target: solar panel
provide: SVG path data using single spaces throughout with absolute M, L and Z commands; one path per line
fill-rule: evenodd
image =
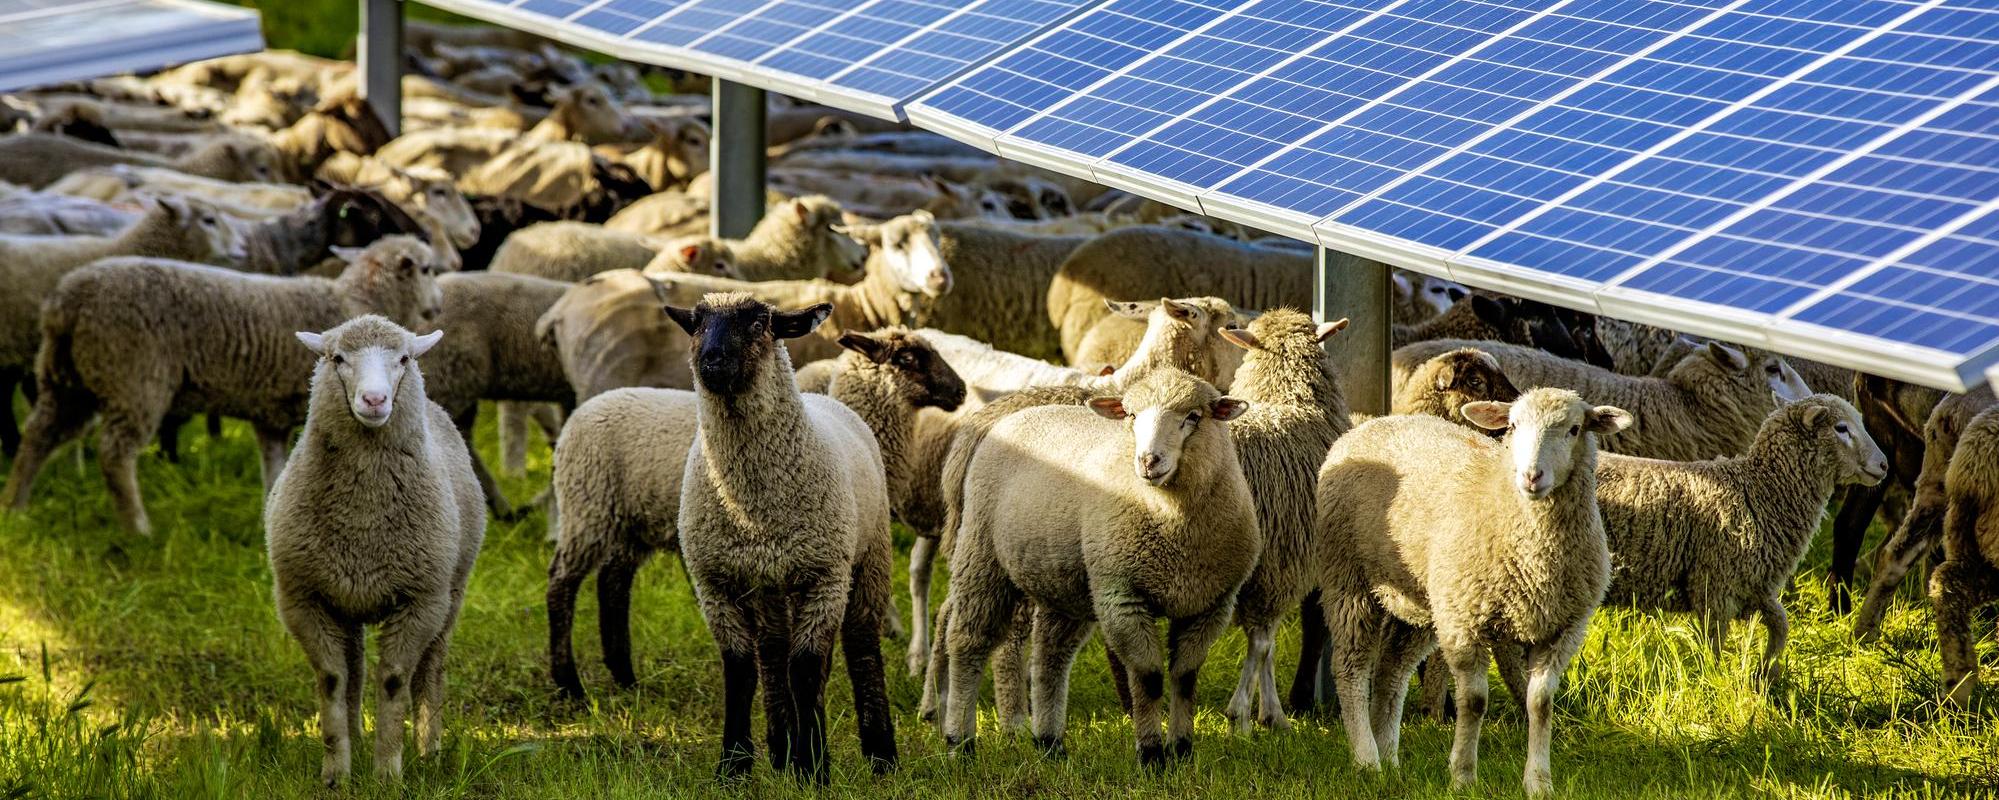
M 1263 0 L 1225 5 L 1173 0 L 1113 0 L 1006 53 L 910 105 L 911 120 L 1002 153 L 1244 223 L 1470 283 L 1632 319 L 1804 354 L 1880 373 L 1959 389 L 1999 358 L 1999 353 L 1999 8 L 1951 0 L 1522 0 L 1505 4 L 1459 0 Z
M 637 61 L 679 67 L 881 117 L 899 120 L 903 102 L 1015 43 L 1069 17 L 1089 0 L 976 0 L 967 4 L 943 0 L 430 0 L 433 5 Z
M 263 49 L 257 12 L 192 0 L 0 0 L 0 92 L 134 71 L 144 71 L 207 58 Z

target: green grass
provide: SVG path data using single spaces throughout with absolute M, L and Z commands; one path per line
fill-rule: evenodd
M 158 534 L 143 540 L 119 532 L 87 449 L 71 447 L 51 461 L 29 512 L 0 521 L 0 798 L 319 798 L 315 704 L 304 658 L 273 616 L 260 532 L 254 447 L 246 427 L 233 422 L 220 442 L 188 427 L 180 466 L 148 454 L 141 474 Z M 1931 616 L 1912 594 L 1893 609 L 1882 646 L 1858 646 L 1826 611 L 1816 552 L 1789 601 L 1796 617 L 1788 687 L 1766 696 L 1753 689 L 1748 673 L 1762 638 L 1737 631 L 1717 664 L 1685 619 L 1606 609 L 1558 701 L 1554 761 L 1558 790 L 1574 797 L 1999 796 L 1999 734 L 1991 717 L 1939 710 Z M 437 758 L 413 761 L 402 787 L 369 780 L 365 745 L 357 747 L 356 778 L 342 797 L 816 797 L 760 764 L 748 786 L 721 787 L 711 778 L 721 715 L 718 660 L 676 562 L 664 556 L 642 572 L 633 607 L 641 687 L 616 692 L 597 659 L 593 603 L 585 592 L 577 645 L 593 703 L 570 707 L 555 700 L 544 668 L 544 583 L 548 549 L 539 517 L 491 528 L 453 645 L 445 748 Z M 1232 736 L 1221 714 L 1244 643 L 1234 632 L 1218 645 L 1201 682 L 1195 760 L 1153 777 L 1139 771 L 1096 644 L 1077 667 L 1067 761 L 1052 763 L 984 718 L 980 753 L 967 760 L 946 755 L 938 734 L 915 716 L 917 682 L 902 672 L 899 644 L 887 643 L 903 764 L 898 774 L 877 780 L 862 768 L 843 674 L 832 689 L 833 796 L 1448 797 L 1448 727 L 1412 720 L 1404 737 L 1404 768 L 1381 777 L 1356 773 L 1336 720 L 1302 719 L 1293 733 Z M 1486 732 L 1478 796 L 1516 797 L 1525 736 L 1516 703 L 1501 697 Z M 515 498 L 527 497 L 547 479 L 547 450 L 538 448 L 526 479 L 505 482 Z M 1295 658 L 1295 636 L 1281 642 L 1280 665 Z M 492 428 L 485 425 L 479 443 L 493 457 Z

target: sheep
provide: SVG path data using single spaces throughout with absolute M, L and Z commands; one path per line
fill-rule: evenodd
M 610 145 L 600 146 L 596 151 L 614 157 L 631 167 L 647 182 L 660 189 L 686 186 L 697 176 L 705 173 L 709 166 L 711 134 L 707 125 L 699 119 L 690 117 L 670 118 L 640 119 L 639 126 L 650 133 L 650 140 L 638 146 Z
M 425 226 L 378 192 L 356 189 L 335 189 L 294 211 L 243 228 L 240 232 L 243 242 L 243 255 L 240 266 L 243 271 L 282 275 L 311 272 L 326 259 L 337 258 L 336 248 L 362 248 L 382 237 L 403 234 L 426 237 Z
M 1678 352 L 1683 337 L 1675 331 L 1606 317 L 1598 317 L 1594 326 L 1595 334 L 1614 359 L 1613 370 L 1621 374 L 1638 376 L 1653 375 L 1656 367 L 1670 369 L 1685 352 Z
M 1465 406 L 1463 415 L 1483 428 L 1509 430 L 1500 442 L 1433 416 L 1385 417 L 1359 425 L 1335 443 L 1318 475 L 1315 558 L 1325 615 L 1334 631 L 1336 679 L 1343 721 L 1356 763 L 1366 770 L 1397 764 L 1402 705 L 1410 674 L 1431 649 L 1440 647 L 1459 687 L 1457 730 L 1450 761 L 1454 787 L 1466 788 L 1475 782 L 1479 730 L 1485 708 L 1487 645 L 1514 641 L 1525 647 L 1529 667 L 1526 793 L 1538 797 L 1552 790 L 1549 757 L 1554 692 L 1609 584 L 1610 557 L 1596 501 L 1595 438 L 1628 427 L 1632 414 L 1612 406 L 1591 406 L 1570 390 L 1537 387 L 1510 404 L 1485 402 Z
M 449 128 L 407 133 L 380 147 L 374 155 L 388 163 L 405 168 L 420 166 L 432 167 L 462 178 L 482 163 L 518 146 L 532 149 L 542 144 L 579 140 L 587 144 L 612 141 L 622 137 L 625 127 L 622 112 L 598 87 L 587 86 L 559 92 L 554 110 L 527 132 L 470 128 Z M 581 151 L 587 155 L 589 151 L 586 145 Z
M 846 233 L 840 206 L 828 198 L 813 196 L 794 199 L 767 213 L 743 240 L 726 240 L 732 262 L 747 281 L 763 281 L 823 278 L 843 283 L 859 281 L 867 250 Z
M 1047 406 L 1020 411 L 995 425 L 972 456 L 966 475 L 964 512 L 956 543 L 949 637 L 950 683 L 944 725 L 947 745 L 965 753 L 973 748 L 978 690 L 983 663 L 998 646 L 1021 600 L 1034 601 L 1034 732 L 1037 745 L 1050 754 L 1063 751 L 1069 669 L 1093 622 L 1100 624 L 1107 644 L 1124 664 L 1135 693 L 1132 712 L 1140 763 L 1151 768 L 1190 755 L 1195 681 L 1209 648 L 1234 615 L 1236 594 L 1256 563 L 1262 544 L 1251 494 L 1227 431 L 1219 425 L 1240 417 L 1248 405 L 1183 372 L 1161 368 L 1138 378 L 1117 397 L 1093 398 L 1087 407 Z M 1166 742 L 1160 736 L 1160 708 L 1170 674 L 1173 695 Z M 1168 619 L 1171 660 L 1161 651 L 1155 619 Z M 1096 417 L 1126 422 L 1108 426 Z
M 1111 313 L 1103 301 L 1200 294 L 1217 296 L 1240 308 L 1304 307 L 1312 301 L 1312 258 L 1306 255 L 1242 244 L 1217 237 L 1182 231 L 1147 227 L 1120 229 L 1095 238 L 1072 251 L 1047 286 L 1045 307 L 1048 319 L 1059 332 L 1062 357 L 1076 365 L 1080 341 L 1097 321 Z M 1131 269 L 1134 264 L 1146 264 L 1146 269 Z
M 1577 344 L 1573 332 L 1564 321 L 1559 310 L 1546 304 L 1511 298 L 1496 298 L 1473 294 L 1453 304 L 1434 317 L 1414 325 L 1394 324 L 1391 328 L 1391 347 L 1402 347 L 1416 342 L 1442 339 L 1499 341 L 1534 347 L 1563 358 L 1582 360 L 1586 354 Z
M 412 214 L 426 217 L 446 233 L 454 246 L 461 249 L 472 248 L 482 237 L 481 221 L 467 198 L 457 190 L 450 176 L 440 172 L 420 169 L 403 170 L 371 157 L 360 157 L 343 154 L 330 159 L 314 174 L 317 179 L 331 183 L 371 188 L 402 206 Z
M 597 573 L 601 629 L 607 665 L 621 687 L 635 683 L 629 648 L 628 600 L 633 571 L 658 550 L 678 550 L 676 528 L 682 476 L 679 466 L 696 435 L 696 394 L 682 390 L 633 388 L 610 391 L 579 408 L 555 452 L 555 490 L 564 518 L 550 570 L 548 601 L 551 669 L 558 687 L 569 697 L 583 697 L 570 642 L 576 594 L 584 578 Z M 965 396 L 965 384 L 924 340 L 898 328 L 876 333 L 843 333 L 842 375 L 831 396 L 859 414 L 873 432 L 881 450 L 890 498 L 911 483 L 908 460 L 914 420 L 920 408 L 955 409 Z
M 366 314 L 323 333 L 299 332 L 296 337 L 319 358 L 314 368 L 304 430 L 295 455 L 272 486 L 265 511 L 267 545 L 279 618 L 304 650 L 315 675 L 325 752 L 321 772 L 322 783 L 335 788 L 350 772 L 352 741 L 360 737 L 365 625 L 378 625 L 378 700 L 374 761 L 377 777 L 398 778 L 401 772 L 405 718 L 414 698 L 419 755 L 434 755 L 441 740 L 446 651 L 484 535 L 485 520 L 466 447 L 450 430 L 448 414 L 425 398 L 420 359 L 443 337 L 443 330 L 419 337 L 382 317 Z
M 1417 366 L 1408 377 L 1395 387 L 1390 413 L 1398 415 L 1421 414 L 1440 417 L 1476 430 L 1483 430 L 1464 417 L 1462 407 L 1468 403 L 1485 401 L 1512 402 L 1520 393 L 1491 355 L 1471 346 L 1440 354 Z
M 1112 315 L 1098 320 L 1078 343 L 1076 353 L 1071 363 L 1079 367 L 1094 368 L 1122 363 L 1137 350 L 1148 331 L 1145 321 L 1156 305 L 1177 318 L 1198 317 L 1206 315 L 1232 323 L 1236 319 L 1233 310 L 1224 299 L 1210 297 L 1178 301 L 1165 298 L 1155 302 L 1104 301 Z M 1208 376 L 1219 387 L 1228 388 L 1243 354 L 1237 348 L 1217 347 L 1201 351 L 1216 358 L 1193 371 Z M 1214 323 L 1209 329 L 1218 330 L 1226 325 Z M 1194 340 L 1191 345 L 1199 348 L 1202 343 Z
M 1290 728 L 1277 694 L 1274 643 L 1275 630 L 1282 617 L 1311 590 L 1309 558 L 1315 526 L 1313 510 L 1315 469 L 1335 440 L 1349 429 L 1348 409 L 1331 359 L 1321 343 L 1348 325 L 1346 319 L 1315 325 L 1308 315 L 1283 308 L 1267 311 L 1242 328 L 1222 328 L 1219 335 L 1248 351 L 1230 387 L 1230 394 L 1248 403 L 1250 408 L 1227 428 L 1248 481 L 1263 542 L 1262 553 L 1237 598 L 1235 619 L 1249 640 L 1237 687 L 1226 710 L 1239 732 L 1249 732 L 1253 698 L 1261 698 L 1255 721 L 1270 728 Z
M 1037 358 L 1059 359 L 1062 353 L 1057 327 L 1045 323 L 1047 316 L 1043 311 L 1051 282 L 1066 258 L 1092 239 L 1082 236 L 1037 236 L 1020 234 L 962 223 L 940 222 L 938 247 L 945 262 L 952 266 L 956 290 L 936 300 L 931 311 L 934 327 L 987 342 L 1000 349 Z M 1206 290 L 1146 296 L 1183 296 Z
M 1948 396 L 1936 405 L 1923 427 L 1924 452 L 1921 469 L 1914 482 L 1914 495 L 1906 515 L 1889 539 L 1881 545 L 1867 594 L 1855 621 L 1855 637 L 1862 641 L 1873 641 L 1879 634 L 1879 627 L 1897 587 L 1910 570 L 1922 561 L 1945 534 L 1945 524 L 1951 507 L 1948 480 L 1956 452 L 1974 417 L 1998 403 L 1990 385 L 1963 394 Z
M 1971 624 L 1976 611 L 1999 597 L 1999 519 L 1999 435 L 1999 411 L 1988 409 L 1971 418 L 1958 441 L 1945 478 L 1946 507 L 1942 538 L 1946 560 L 1932 572 L 1928 592 L 1936 611 L 1945 700 L 1961 708 L 1969 706 L 1978 685 L 1978 662 Z
M 717 240 L 701 237 L 669 242 L 658 238 L 616 231 L 586 223 L 560 221 L 535 224 L 515 232 L 494 255 L 490 267 L 492 271 L 528 275 L 572 283 L 608 270 L 649 268 L 664 272 L 683 272 L 733 278 L 742 277 L 729 261 L 729 253 Z M 656 265 L 655 258 L 664 255 Z
M 986 393 L 1000 394 L 1038 386 L 1095 386 L 1103 381 L 1103 375 L 1060 366 L 1002 350 L 972 338 L 932 328 L 924 328 L 915 332 L 937 350 L 966 380 L 968 384 Z
M 49 193 L 25 191 L 0 197 L 0 235 L 69 236 L 110 236 L 128 227 L 144 215 L 144 205 L 136 202 L 110 203 Z
M 867 425 L 855 412 L 827 396 L 798 394 L 782 340 L 807 335 L 832 313 L 830 303 L 783 312 L 741 293 L 708 294 L 692 309 L 667 305 L 667 314 L 689 337 L 696 384 L 698 429 L 686 459 L 677 524 L 683 559 L 708 626 L 721 651 L 727 700 L 719 772 L 726 777 L 743 775 L 753 761 L 749 707 L 762 671 L 772 763 L 823 784 L 830 777 L 825 738 L 824 684 L 836 633 L 840 636 L 855 699 L 862 751 L 878 773 L 894 768 L 896 753 L 878 639 L 893 608 L 888 580 L 893 558 L 883 460 Z
M 46 187 L 73 171 L 87 167 L 125 164 L 168 168 L 193 175 L 235 182 L 270 182 L 280 179 L 280 157 L 271 146 L 263 142 L 236 137 L 219 140 L 180 159 L 170 160 L 147 154 L 113 148 L 52 134 L 27 133 L 0 137 L 0 181 L 36 188 Z
M 1774 397 L 1790 402 L 1811 394 L 1793 370 L 1776 353 L 1743 352 L 1715 342 L 1683 358 L 1669 378 L 1642 378 L 1623 375 L 1528 348 L 1504 343 L 1445 339 L 1420 342 L 1395 350 L 1391 360 L 1396 385 L 1401 385 L 1412 368 L 1439 354 L 1470 346 L 1495 357 L 1513 384 L 1526 388 L 1549 386 L 1572 389 L 1594 400 L 1609 402 L 1632 411 L 1637 420 L 1622 432 L 1603 436 L 1599 442 L 1605 451 L 1646 457 L 1690 461 L 1742 454 L 1753 440 L 1757 429 L 1775 406 Z
M 1858 375 L 1853 383 L 1854 405 L 1860 410 L 1865 426 L 1889 456 L 1890 478 L 1872 487 L 1850 486 L 1841 494 L 1832 527 L 1831 560 L 1826 572 L 1831 608 L 1842 616 L 1851 610 L 1852 596 L 1851 585 L 1864 537 L 1877 516 L 1891 532 L 1905 519 L 1924 460 L 1923 426 L 1945 394 L 1940 390 L 1869 375 Z
M 676 191 L 662 191 L 637 200 L 604 222 L 606 228 L 633 233 L 672 237 L 709 233 L 709 201 Z
M 267 488 L 282 470 L 289 431 L 302 421 L 302 399 L 309 394 L 303 352 L 279 345 L 291 331 L 329 328 L 360 313 L 380 313 L 401 325 L 436 316 L 441 299 L 434 279 L 433 250 L 414 237 L 384 237 L 363 251 L 342 251 L 353 260 L 339 279 L 261 276 L 160 259 L 123 257 L 101 260 L 68 275 L 43 305 L 41 349 L 36 359 L 37 396 L 3 494 L 8 507 L 25 509 L 35 477 L 52 449 L 78 435 L 93 415 L 101 415 L 98 459 L 124 526 L 142 536 L 151 529 L 136 480 L 138 448 L 153 438 L 163 417 L 210 413 L 245 419 L 257 429 Z

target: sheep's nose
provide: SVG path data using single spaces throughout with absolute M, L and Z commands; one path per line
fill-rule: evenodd
M 1525 491 L 1532 493 L 1537 492 L 1541 487 L 1545 472 L 1539 467 L 1522 471 L 1519 477 L 1520 487 Z
M 940 273 L 935 273 L 930 276 L 927 281 L 927 287 L 936 293 L 941 294 L 949 290 L 951 286 L 952 280 L 948 274 Z
M 369 408 L 380 408 L 388 402 L 388 398 L 386 393 L 374 391 L 362 392 L 361 399 L 363 405 Z

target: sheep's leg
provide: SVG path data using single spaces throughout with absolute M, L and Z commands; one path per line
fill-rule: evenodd
M 1133 698 L 1131 713 L 1135 731 L 1139 762 L 1146 768 L 1162 768 L 1167 756 L 1161 737 L 1161 708 L 1165 690 L 1164 659 L 1154 620 L 1142 599 L 1110 587 L 1097 589 L 1095 609 L 1107 647 L 1123 662 L 1132 687 Z
M 118 513 L 129 531 L 149 537 L 151 530 L 137 478 L 137 463 L 141 447 L 150 438 L 140 432 L 140 426 L 132 416 L 124 414 L 107 414 L 99 429 L 99 466 Z
M 1000 647 L 990 659 L 995 697 L 995 709 L 1003 730 L 1014 732 L 1026 731 L 1029 727 L 1030 693 L 1028 663 L 1028 643 L 1032 635 L 1036 604 L 1024 602 L 1017 605 L 1010 624 Z
M 898 760 L 891 709 L 886 694 L 886 680 L 880 640 L 881 621 L 894 618 L 888 559 L 863 559 L 854 567 L 850 597 L 845 610 L 841 633 L 841 644 L 854 700 L 861 749 L 876 774 L 884 774 L 895 767 Z
M 1385 621 L 1382 654 L 1371 682 L 1372 704 L 1370 710 L 1370 722 L 1377 747 L 1377 753 L 1384 765 L 1392 768 L 1399 764 L 1399 736 L 1407 691 L 1416 668 L 1434 651 L 1436 642 L 1430 629 L 1413 626 L 1391 617 Z
M 1449 671 L 1443 664 L 1441 657 L 1434 654 L 1419 665 L 1419 686 L 1418 709 L 1419 713 L 1430 718 L 1441 721 L 1449 719 L 1452 713 Z
M 1530 796 L 1543 796 L 1552 791 L 1552 778 L 1550 762 L 1553 712 L 1553 699 L 1559 688 L 1563 673 L 1585 639 L 1589 618 L 1585 616 L 1550 643 L 1528 647 L 1526 657 L 1528 672 L 1527 694 L 1524 700 L 1528 716 L 1528 737 L 1525 772 L 1523 782 L 1525 793 Z M 1478 663 L 1477 671 L 1482 681 L 1485 672 L 1483 658 Z
M 1007 633 L 1007 628 L 1021 599 L 1018 590 L 998 572 L 998 565 L 987 559 L 963 558 L 954 560 L 954 584 L 946 601 L 949 611 L 948 626 L 939 645 L 948 647 L 948 663 L 944 677 L 948 682 L 943 699 L 945 706 L 943 727 L 947 746 L 966 754 L 973 752 L 976 730 L 976 712 L 984 666 Z
M 1498 642 L 1493 645 L 1492 650 L 1495 664 L 1504 684 L 1516 702 L 1524 703 L 1527 697 L 1528 685 L 1525 657 L 1525 648 L 1513 642 Z
M 520 477 L 525 474 L 525 462 L 528 445 L 528 409 L 525 403 L 500 400 L 497 404 L 498 420 L 498 432 L 502 466 L 501 473 L 511 477 Z
M 1260 678 L 1258 723 L 1267 728 L 1279 731 L 1290 731 L 1292 726 L 1280 700 L 1276 682 L 1275 648 L 1274 643 L 1275 629 L 1273 625 L 1266 627 L 1263 638 L 1261 663 L 1258 669 Z
M 1299 659 L 1287 701 L 1293 715 L 1304 715 L 1331 701 L 1335 683 L 1332 673 L 1332 646 L 1320 590 L 1313 590 L 1302 602 L 1300 608 L 1301 642 Z
M 1782 661 L 1787 645 L 1790 626 L 1787 612 L 1780 598 L 1773 596 L 1764 598 L 1759 608 L 1762 623 L 1768 633 L 1768 640 L 1759 671 L 1759 679 L 1766 685 L 1774 686 L 1783 678 Z
M 1973 615 L 1978 608 L 1999 598 L 1990 568 L 1954 558 L 1947 561 L 1932 572 L 1929 591 L 1935 610 L 1944 690 L 1947 702 L 1962 708 L 1968 706 L 1979 682 L 1975 637 L 1972 632 Z
M 912 604 L 911 615 L 910 636 L 907 653 L 908 672 L 913 676 L 924 671 L 931 645 L 929 623 L 929 594 L 938 539 L 927 536 L 918 535 L 911 549 L 908 578 Z
M 1355 763 L 1363 769 L 1371 770 L 1380 768 L 1380 754 L 1369 716 L 1374 677 L 1380 659 L 1387 614 L 1364 592 L 1328 592 L 1322 596 L 1325 620 L 1329 623 L 1330 640 L 1333 644 L 1333 669 L 1341 716 Z
M 315 674 L 321 739 L 325 747 L 322 763 L 321 782 L 329 788 L 338 786 L 351 772 L 351 742 L 358 736 L 359 716 L 350 717 L 349 682 L 361 680 L 362 673 L 353 667 L 352 646 L 358 643 L 348 630 L 318 607 L 297 601 L 280 594 L 278 605 L 280 619 L 302 648 Z
M 705 620 L 720 649 L 725 696 L 721 754 L 717 768 L 718 777 L 726 780 L 748 774 L 756 757 L 751 728 L 751 707 L 755 699 L 759 674 L 759 619 L 742 602 L 741 593 L 725 586 L 702 586 L 697 594 Z M 767 724 L 776 725 L 780 722 L 773 717 Z M 779 687 L 770 687 L 769 691 L 777 691 Z
M 260 451 L 262 474 L 265 494 L 268 495 L 273 485 L 283 470 L 288 460 L 288 442 L 290 435 L 289 429 L 257 425 L 255 429 Z
M 1092 626 L 1089 621 L 1072 619 L 1041 607 L 1035 607 L 1033 627 L 1032 702 L 1032 723 L 1036 744 L 1045 756 L 1060 757 L 1066 753 L 1064 738 L 1070 676 L 1076 655 L 1087 640 Z
M 413 672 L 412 694 L 417 704 L 414 725 L 418 735 L 418 753 L 422 758 L 434 755 L 439 749 L 442 733 L 442 714 L 445 684 L 445 663 L 451 631 L 455 625 L 455 611 L 453 619 L 447 621 L 445 627 L 422 652 Z
M 1888 487 L 1894 480 L 1893 476 L 1873 486 L 1851 485 L 1844 488 L 1832 528 L 1832 554 L 1826 577 L 1832 610 L 1838 615 L 1851 611 L 1851 596 L 1850 587 L 1866 532 L 1880 507 Z
M 1862 641 L 1871 641 L 1878 637 L 1879 628 L 1894 594 L 1908 571 L 1921 561 L 1940 538 L 1946 505 L 1939 480 L 1931 483 L 1919 482 L 1916 496 L 1905 519 L 1888 542 L 1881 547 L 1868 592 L 1855 622 L 1855 637 Z
M 173 415 L 169 415 L 163 418 L 156 438 L 162 455 L 167 462 L 175 464 L 180 463 L 179 452 L 179 438 L 180 428 L 190 421 L 189 417 Z
M 1238 734 L 1249 734 L 1253 723 L 1250 717 L 1254 693 L 1258 687 L 1263 663 L 1270 647 L 1268 627 L 1260 625 L 1253 628 L 1245 624 L 1244 629 L 1247 642 L 1246 651 L 1241 664 L 1236 688 L 1224 712 L 1232 724 L 1233 730 Z
M 363 737 L 362 724 L 363 720 L 362 709 L 366 683 L 363 679 L 366 673 L 366 641 L 364 627 L 357 623 L 343 623 L 342 628 L 345 666 L 348 679 L 344 681 L 348 742 L 360 741 Z
M 1119 701 L 1120 709 L 1129 717 L 1132 711 L 1132 693 L 1129 673 L 1115 651 L 1111 650 L 1106 642 L 1106 653 L 1107 667 L 1113 680 L 1114 692 Z
M 788 687 L 794 713 L 790 768 L 795 773 L 823 785 L 831 780 L 826 738 L 825 686 L 830 671 L 832 650 L 846 618 L 846 610 L 853 595 L 852 578 L 850 574 L 822 580 L 796 595 L 792 618 L 794 622 L 792 647 L 787 664 Z M 879 628 L 870 624 L 870 634 L 878 648 Z
M 941 732 L 943 720 L 939 713 L 946 707 L 946 694 L 948 687 L 948 640 L 947 633 L 950 620 L 950 601 L 948 596 L 938 605 L 935 622 L 936 638 L 931 646 L 925 671 L 918 713 L 923 720 L 938 722 Z
M 579 699 L 585 696 L 574 659 L 572 637 L 576 599 L 585 578 L 599 567 L 603 560 L 603 548 L 595 546 L 597 537 L 573 535 L 559 542 L 550 565 L 546 602 L 549 636 L 549 654 L 551 674 L 560 692 L 567 697 Z M 595 533 L 599 528 L 591 527 L 583 530 Z
M 597 586 L 600 638 L 607 667 L 618 685 L 626 689 L 637 684 L 631 651 L 630 618 L 630 595 L 636 572 L 646 559 L 647 554 L 628 548 L 614 548 L 598 572 Z
M 79 435 L 96 411 L 98 404 L 94 397 L 82 392 L 66 393 L 43 391 L 36 400 L 25 425 L 20 446 L 10 467 L 4 494 L 5 505 L 16 510 L 26 510 L 33 485 L 42 466 L 55 449 Z
M 14 408 L 14 397 L 17 384 L 21 383 L 24 371 L 17 368 L 0 369 L 0 455 L 11 458 L 18 453 L 23 438 L 17 423 Z
M 377 702 L 374 756 L 374 772 L 377 778 L 395 779 L 401 776 L 405 724 L 411 704 L 414 674 L 423 652 L 447 629 L 451 613 L 448 600 L 444 595 L 420 600 L 392 615 L 383 625 L 378 640 L 379 648 L 375 678 L 380 689 Z
M 773 771 L 783 771 L 791 761 L 792 738 L 795 728 L 794 709 L 788 687 L 787 660 L 793 649 L 793 635 L 789 613 L 775 597 L 765 595 L 757 598 L 754 605 L 757 621 L 756 649 L 760 682 L 764 685 L 763 702 L 766 720 L 765 748 Z
M 1172 695 L 1167 724 L 1167 755 L 1182 759 L 1191 757 L 1198 673 L 1204 664 L 1213 643 L 1227 628 L 1234 617 L 1234 597 L 1230 596 L 1227 600 L 1199 616 L 1171 620 L 1168 626 L 1168 645 Z
M 1451 670 L 1456 692 L 1457 719 L 1450 761 L 1454 789 L 1465 789 L 1475 784 L 1480 733 L 1488 699 L 1487 667 L 1491 658 L 1485 648 L 1471 643 L 1462 643 L 1442 651 Z

